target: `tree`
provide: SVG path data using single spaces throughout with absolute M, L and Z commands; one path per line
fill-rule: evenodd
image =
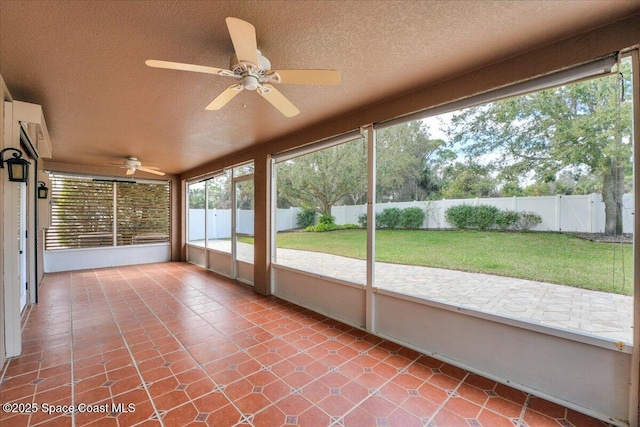
M 204 185 L 203 181 L 198 183 L 189 185 L 188 189 L 188 193 L 189 209 L 205 209 Z
M 631 76 L 629 63 L 623 63 L 624 84 L 614 76 L 601 78 L 522 96 L 468 109 L 454 116 L 449 131 L 453 144 L 470 157 L 477 158 L 491 153 L 495 158 L 492 163 L 500 172 L 500 178 L 506 181 L 529 174 L 533 171 L 539 182 L 552 182 L 560 172 L 575 169 L 582 169 L 600 177 L 606 216 L 605 234 L 618 234 L 622 233 L 622 196 L 624 192 L 625 175 L 631 171 Z M 623 86 L 625 90 L 624 97 L 628 102 L 621 102 Z
M 430 140 L 427 126 L 422 121 L 413 121 L 382 129 L 378 131 L 376 136 L 377 166 L 376 176 L 377 184 L 377 200 L 381 202 L 393 202 L 423 200 L 430 194 L 439 188 L 437 178 L 432 172 L 431 168 L 433 164 L 439 161 L 445 143 L 442 139 Z
M 323 214 L 330 214 L 332 206 L 338 203 L 346 197 L 356 198 L 360 195 L 366 194 L 367 174 L 366 145 L 361 141 L 353 141 L 292 159 L 278 165 L 277 174 L 278 200 L 283 200 L 299 206 L 317 208 Z
M 449 199 L 458 199 L 480 197 L 488 197 L 497 196 L 496 189 L 496 181 L 490 176 L 490 168 L 470 162 L 466 164 L 457 162 L 453 165 L 449 165 L 443 169 L 443 181 L 442 196 Z
M 224 174 L 208 180 L 206 182 L 206 186 L 208 194 L 208 209 L 231 209 L 231 173 L 229 171 Z

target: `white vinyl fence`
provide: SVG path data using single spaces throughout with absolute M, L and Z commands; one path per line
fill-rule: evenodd
M 207 222 L 206 226 L 208 230 L 207 235 L 208 239 L 223 239 L 231 237 L 231 209 L 209 209 L 207 212 Z M 192 241 L 197 240 L 204 240 L 205 230 L 205 209 L 189 209 L 188 228 L 189 229 L 188 240 Z M 278 209 L 276 215 L 277 227 L 277 231 L 289 230 L 298 228 L 297 219 L 297 215 L 301 210 L 301 208 L 293 207 L 289 209 Z M 239 233 L 248 234 L 253 234 L 254 228 L 254 210 L 238 210 L 237 229 Z
M 459 199 L 418 202 L 386 203 L 376 205 L 376 213 L 382 212 L 386 208 L 396 207 L 402 209 L 409 207 L 418 207 L 424 210 L 427 218 L 422 228 L 439 229 L 452 228 L 445 218 L 445 212 L 450 207 L 463 204 L 474 205 L 492 205 L 502 210 L 525 211 L 533 212 L 541 216 L 542 222 L 533 230 L 544 231 L 552 231 L 598 233 L 604 232 L 605 220 L 605 210 L 601 194 L 591 194 L 589 195 L 555 196 Z M 337 206 L 332 208 L 332 215 L 336 217 L 336 224 L 357 223 L 358 216 L 366 212 L 366 204 L 355 206 Z M 632 194 L 624 194 L 623 199 L 623 233 L 633 233 L 633 224 L 634 210 Z
M 418 207 L 425 211 L 426 219 L 422 228 L 437 229 L 447 229 L 452 227 L 445 221 L 445 212 L 450 207 L 463 204 L 478 205 L 482 204 L 495 206 L 502 210 L 525 211 L 533 212 L 541 216 L 542 222 L 533 230 L 544 231 L 552 231 L 598 233 L 604 232 L 605 218 L 604 204 L 600 194 L 585 195 L 496 198 L 457 199 L 419 202 L 381 203 L 376 205 L 376 212 L 380 213 L 385 209 L 394 207 L 402 209 L 410 207 Z M 207 217 L 208 238 L 229 238 L 231 234 L 231 209 L 210 209 Z M 358 224 L 358 216 L 366 212 L 366 205 L 333 206 L 331 212 L 336 219 L 336 224 Z M 277 209 L 275 220 L 278 232 L 298 228 L 297 215 L 302 209 L 295 207 L 288 209 Z M 189 240 L 204 240 L 204 209 L 189 209 Z M 632 194 L 624 194 L 623 199 L 623 233 L 633 233 L 633 223 L 634 211 Z M 238 231 L 249 234 L 253 234 L 253 211 L 239 210 Z

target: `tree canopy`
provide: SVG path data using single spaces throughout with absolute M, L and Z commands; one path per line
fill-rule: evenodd
M 357 140 L 301 156 L 278 164 L 277 171 L 278 207 L 302 206 L 318 209 L 324 214 L 330 214 L 331 207 L 347 198 L 352 199 L 354 204 L 366 195 L 367 177 L 367 150 L 365 140 Z
M 376 197 L 378 202 L 394 202 L 424 200 L 432 192 L 439 188 L 434 176 L 430 175 L 431 168 L 445 156 L 445 141 L 438 139 L 430 139 L 428 127 L 422 121 L 413 121 L 382 129 L 377 132 L 376 140 L 377 192 Z
M 631 81 L 630 64 L 625 64 L 622 70 L 622 80 L 616 76 L 600 78 L 534 93 L 464 110 L 453 117 L 449 131 L 451 143 L 467 156 L 475 159 L 491 154 L 491 165 L 498 173 L 498 178 L 506 182 L 532 175 L 536 181 L 542 183 L 556 181 L 561 174 L 573 173 L 577 176 L 591 174 L 600 178 L 607 219 L 605 228 L 607 234 L 621 233 L 622 227 L 621 204 L 624 191 L 625 175 L 630 173 L 632 148 L 631 135 Z
M 298 157 L 279 164 L 277 168 L 278 207 L 303 206 L 317 209 L 324 214 L 330 213 L 331 207 L 335 205 L 365 203 L 367 191 L 367 146 L 364 138 Z M 446 141 L 430 139 L 427 126 L 419 120 L 383 129 L 377 132 L 376 148 L 377 154 L 377 193 L 376 198 L 380 202 L 424 200 L 432 189 L 431 184 L 426 178 L 429 171 L 428 165 L 439 160 L 438 153 L 444 149 Z

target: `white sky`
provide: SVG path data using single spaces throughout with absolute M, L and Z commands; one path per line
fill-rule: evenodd
M 449 141 L 445 132 L 441 129 L 446 128 L 449 124 L 454 112 L 450 112 L 452 113 L 447 113 L 437 116 L 427 118 L 422 120 L 428 126 L 430 139 L 441 139 L 445 141 Z

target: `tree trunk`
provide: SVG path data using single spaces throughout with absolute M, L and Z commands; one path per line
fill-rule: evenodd
M 324 201 L 320 204 L 322 204 L 321 208 L 323 216 L 324 215 L 331 215 L 331 204 L 329 204 L 329 202 Z
M 612 160 L 603 174 L 603 184 L 602 195 L 605 206 L 605 235 L 621 235 L 623 231 L 622 228 L 622 197 L 624 193 L 624 169 L 614 160 Z

